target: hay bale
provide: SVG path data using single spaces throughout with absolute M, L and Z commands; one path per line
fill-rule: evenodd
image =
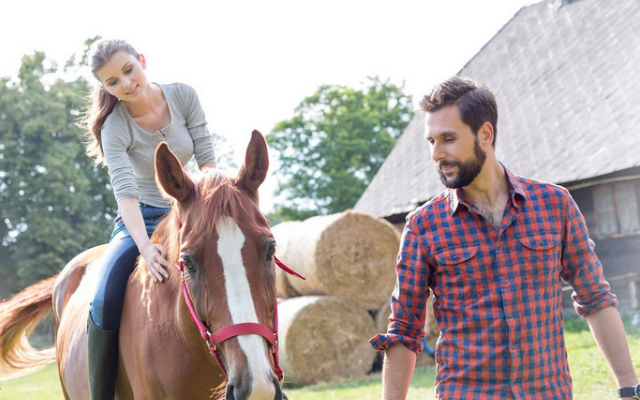
M 364 377 L 371 369 L 375 356 L 375 352 L 368 343 L 369 339 L 375 335 L 375 326 L 368 312 L 352 303 L 329 296 L 304 296 L 284 300 L 279 303 L 279 339 L 280 363 L 285 373 L 285 380 L 290 383 L 302 385 L 348 379 L 358 379 Z
M 272 230 L 278 246 L 277 254 L 282 261 L 305 276 L 306 280 L 286 276 L 287 281 L 294 290 L 302 295 L 331 295 L 354 302 L 358 306 L 370 310 L 376 310 L 387 300 L 395 282 L 395 261 L 399 246 L 399 233 L 386 221 L 361 213 L 347 211 L 343 213 L 313 217 L 298 223 L 283 223 L 275 226 Z
M 278 232 L 278 236 L 276 237 L 277 251 L 277 257 L 290 267 L 295 269 L 290 263 L 284 260 L 290 259 L 292 257 L 287 247 L 281 247 L 277 240 L 281 240 L 286 243 L 291 241 L 300 230 L 302 227 L 302 221 L 288 221 L 280 223 L 272 228 L 272 232 Z M 276 284 L 277 296 L 281 298 L 287 298 L 301 296 L 291 285 L 288 280 L 289 274 L 276 266 Z M 293 277 L 293 279 L 301 279 L 297 277 Z

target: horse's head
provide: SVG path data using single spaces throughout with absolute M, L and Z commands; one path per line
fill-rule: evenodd
M 274 367 L 274 358 L 268 336 L 274 332 L 274 311 L 276 302 L 274 261 L 275 243 L 267 221 L 260 212 L 258 206 L 258 189 L 265 178 L 269 164 L 266 143 L 260 132 L 254 131 L 248 147 L 243 167 L 235 178 L 228 178 L 215 170 L 210 170 L 197 179 L 192 179 L 182 168 L 179 161 L 164 142 L 156 150 L 156 168 L 157 180 L 165 192 L 175 200 L 174 213 L 176 235 L 179 239 L 180 246 L 174 250 L 182 261 L 184 282 L 188 291 L 183 298 L 191 297 L 197 317 L 214 336 L 222 329 L 224 338 L 217 346 L 213 355 L 218 356 L 228 375 L 226 400 L 281 399 L 282 395 Z M 244 323 L 250 333 L 225 332 L 224 328 Z M 263 327 L 264 334 L 251 330 L 259 325 Z

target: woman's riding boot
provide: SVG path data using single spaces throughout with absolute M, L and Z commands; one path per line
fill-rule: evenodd
M 115 396 L 115 383 L 117 374 L 118 360 L 118 331 L 109 331 L 103 330 L 94 324 L 90 315 L 88 321 L 88 354 L 90 397 L 91 400 L 114 400 Z

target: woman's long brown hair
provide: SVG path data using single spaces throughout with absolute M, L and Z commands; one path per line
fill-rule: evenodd
M 81 126 L 86 130 L 85 141 L 87 154 L 94 159 L 97 164 L 105 164 L 104 152 L 102 145 L 102 128 L 107 118 L 112 112 L 119 100 L 114 96 L 107 92 L 102 83 L 98 83 L 89 97 L 89 106 L 81 122 Z M 131 45 L 124 41 L 116 39 L 106 40 L 103 39 L 93 44 L 90 54 L 90 65 L 92 74 L 97 78 L 96 72 L 106 64 L 116 52 L 125 52 L 134 56 L 139 60 L 140 58 L 139 54 Z

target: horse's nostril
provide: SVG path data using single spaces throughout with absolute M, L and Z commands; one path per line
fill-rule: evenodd
M 274 378 L 273 381 L 275 388 L 276 391 L 275 395 L 274 400 L 288 400 L 286 396 L 282 391 L 278 380 L 277 378 Z
M 226 395 L 225 399 L 228 400 L 236 400 L 235 393 L 235 385 L 231 382 L 230 381 L 227 385 L 226 390 Z
M 226 389 L 226 400 L 247 400 L 250 392 L 248 392 L 246 387 L 234 380 L 228 383 Z

